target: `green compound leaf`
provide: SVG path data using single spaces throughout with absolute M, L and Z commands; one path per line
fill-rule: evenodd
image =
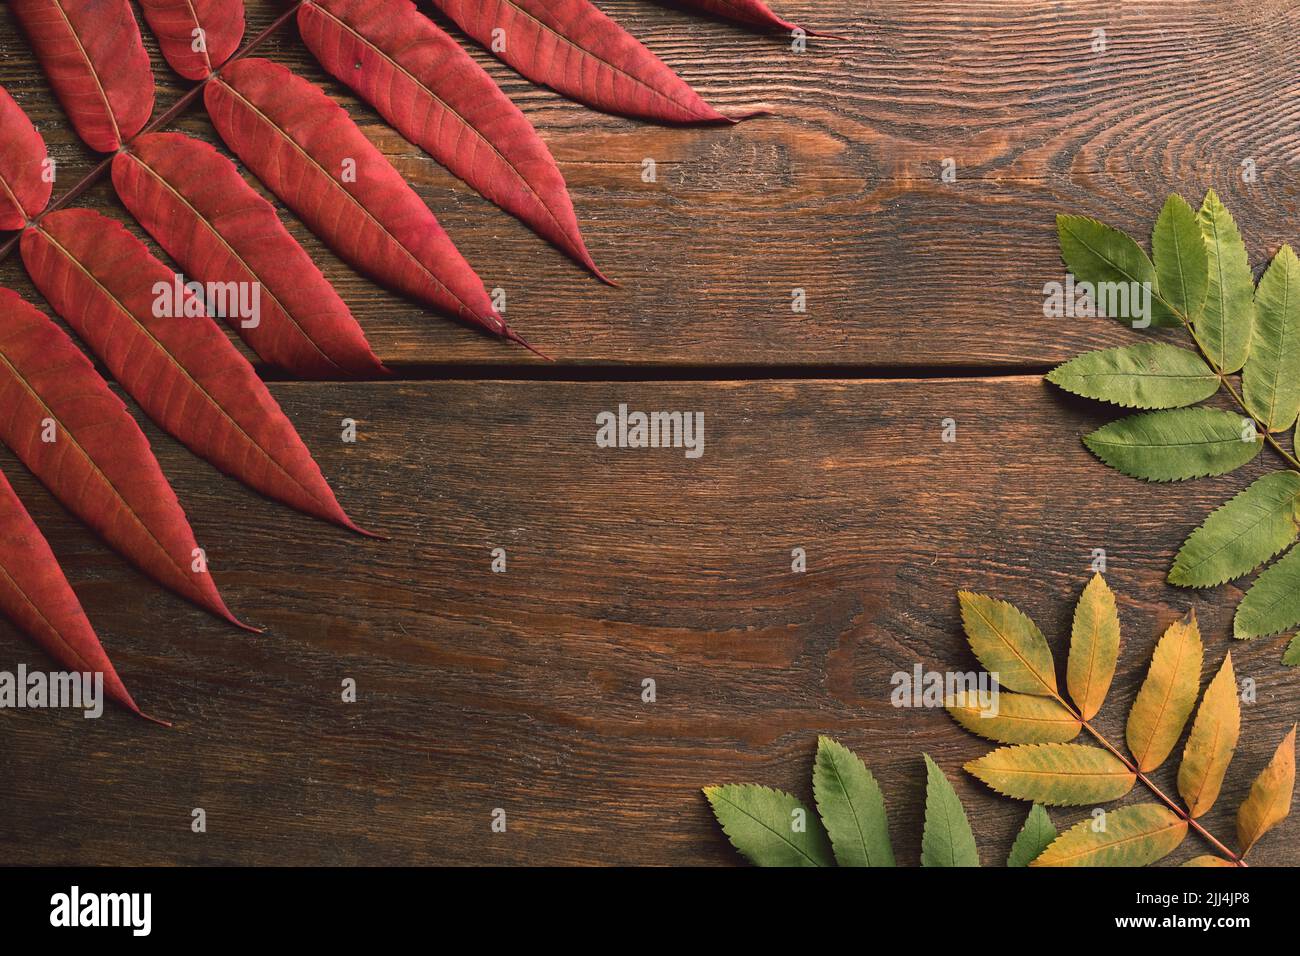
M 1064 742 L 1074 739 L 1081 730 L 1081 723 L 1073 714 L 1052 698 L 1005 692 L 999 692 L 992 702 L 982 701 L 976 692 L 959 692 L 948 699 L 946 706 L 949 713 L 961 726 L 975 734 L 1000 743 L 1013 744 Z
M 1169 196 L 1156 222 L 1152 237 L 1152 248 L 1160 296 L 1172 308 L 1193 322 L 1199 317 L 1205 303 L 1209 278 L 1208 257 L 1205 240 L 1197 214 L 1180 195 L 1174 194 Z
M 1071 641 L 1067 666 L 1067 688 L 1083 720 L 1090 720 L 1101 709 L 1115 673 L 1120 646 L 1120 627 L 1114 595 L 1101 574 L 1094 574 L 1077 603 L 1073 620 Z
M 1211 396 L 1219 389 L 1220 379 L 1196 353 L 1177 346 L 1154 342 L 1141 342 L 1133 345 L 1085 353 L 1047 373 L 1047 380 L 1073 394 L 1130 408 L 1149 409 L 1170 409 L 1194 404 Z
M 1063 260 L 1078 282 L 1086 282 L 1096 287 L 1102 283 L 1121 283 L 1130 288 L 1135 284 L 1152 290 L 1151 324 L 1173 326 L 1181 323 L 1167 309 L 1158 307 L 1154 295 L 1158 285 L 1155 266 L 1137 243 L 1129 236 L 1092 218 L 1072 215 L 1057 215 L 1058 234 Z M 1127 315 L 1110 315 L 1126 324 L 1132 324 L 1132 317 Z M 1104 302 L 1095 302 L 1101 313 L 1116 311 L 1105 308 Z
M 1104 831 L 1097 832 L 1091 819 L 1082 821 L 1060 836 L 1030 865 L 1035 866 L 1145 866 L 1164 858 L 1181 844 L 1187 835 L 1187 822 L 1163 805 L 1148 803 L 1119 808 L 1106 814 Z
M 1290 546 L 1300 534 L 1297 512 L 1300 507 L 1300 474 L 1288 470 L 1265 475 L 1211 514 L 1202 525 L 1191 534 L 1180 550 L 1168 577 L 1170 583 L 1186 587 L 1209 587 L 1219 585 L 1248 573 Z
M 889 835 L 884 799 L 876 780 L 860 759 L 845 747 L 827 737 L 819 737 L 817 754 L 813 773 L 814 791 L 817 807 L 831 842 L 836 861 L 843 867 L 893 867 L 895 862 Z
M 1290 246 L 1283 245 L 1261 278 L 1255 297 L 1255 325 L 1250 355 L 1242 376 L 1243 394 L 1246 406 L 1272 431 L 1285 430 L 1295 423 L 1300 409 L 1300 263 Z
M 1251 461 L 1260 451 L 1264 437 L 1255 433 L 1252 422 L 1239 414 L 1223 410 L 1198 407 L 1153 412 L 1131 416 L 1111 423 L 1084 437 L 1084 444 L 1105 463 L 1129 476 L 1155 482 L 1183 480 L 1227 473 Z
M 921 861 L 923 867 L 978 867 L 980 863 L 975 840 L 964 809 L 951 784 L 942 771 L 928 755 L 923 755 L 927 770 L 926 806 Z
M 834 866 L 835 862 L 831 847 L 820 824 L 796 798 L 789 794 L 758 785 L 744 784 L 706 787 L 704 792 L 716 817 L 733 846 L 755 865 L 769 867 Z
M 1045 638 L 1034 622 L 1011 604 L 967 591 L 958 591 L 964 628 L 973 652 L 982 665 L 996 677 L 1000 686 L 1012 691 L 1042 696 L 1055 696 L 1057 686 L 1053 659 Z
M 996 791 L 1010 797 L 1055 806 L 1093 805 L 1117 799 L 1130 791 L 1136 782 L 1136 775 L 1115 755 L 1103 749 L 1079 744 L 1062 743 L 1005 747 L 966 764 L 965 769 Z
M 1245 364 L 1249 355 L 1255 318 L 1254 282 L 1245 247 L 1235 222 L 1214 191 L 1209 190 L 1198 214 L 1208 254 L 1209 282 L 1204 309 L 1195 326 L 1207 355 L 1225 374 L 1239 371 Z
M 1278 561 L 1259 575 L 1239 605 L 1234 617 L 1234 637 L 1243 640 L 1280 633 L 1300 624 L 1300 550 L 1294 547 Z
M 1027 867 L 1057 838 L 1058 833 L 1046 811 L 1040 804 L 1034 804 L 1011 849 L 1007 862 L 1007 867 Z

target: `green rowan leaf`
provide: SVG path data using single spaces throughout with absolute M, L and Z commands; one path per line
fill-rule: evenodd
M 874 777 L 857 756 L 834 740 L 823 736 L 819 738 L 813 774 L 814 792 L 818 811 L 830 839 L 836 861 L 841 867 L 893 867 L 895 862 L 889 835 L 883 795 Z
M 1291 545 L 1300 534 L 1300 474 L 1287 470 L 1265 475 L 1210 514 L 1204 523 L 1190 535 L 1180 550 L 1168 577 L 1169 583 L 1187 587 L 1208 587 L 1220 585 L 1250 572 Z
M 1243 640 L 1280 633 L 1300 624 L 1300 548 L 1293 547 L 1284 556 L 1258 576 L 1239 605 L 1234 617 L 1234 637 Z
M 1114 595 L 1100 574 L 1095 574 L 1080 597 L 1075 609 L 1067 668 L 1067 688 L 1083 720 L 1090 720 L 1101 709 L 1115 673 L 1120 645 L 1120 628 Z
M 1054 662 L 1045 638 L 1034 622 L 1011 604 L 967 591 L 958 591 L 964 629 L 973 652 L 982 665 L 996 677 L 1000 686 L 1012 691 L 1043 696 L 1055 695 L 1057 689 Z
M 1245 365 L 1242 378 L 1243 394 L 1246 405 L 1271 431 L 1285 430 L 1294 424 L 1300 411 L 1300 261 L 1289 245 L 1283 245 L 1260 280 L 1255 297 L 1255 324 L 1250 355 Z
M 1064 742 L 1074 739 L 1081 730 L 1081 723 L 1072 713 L 1052 698 L 999 691 L 991 707 L 975 693 L 959 692 L 948 699 L 946 706 L 949 713 L 961 726 L 978 735 L 1005 744 Z
M 1129 476 L 1155 482 L 1183 480 L 1227 473 L 1249 462 L 1259 453 L 1264 438 L 1255 434 L 1249 419 L 1225 410 L 1196 407 L 1139 414 L 1110 423 L 1084 437 L 1084 444 L 1105 463 Z
M 1060 836 L 1030 865 L 1035 866 L 1145 866 L 1164 858 L 1184 841 L 1188 828 L 1187 822 L 1166 807 L 1152 802 L 1123 807 L 1107 813 L 1105 830 L 1098 832 L 1090 819 L 1082 821 Z
M 1210 190 L 1203 201 L 1199 217 L 1207 248 L 1209 281 L 1204 310 L 1195 324 L 1201 342 L 1211 360 L 1225 373 L 1238 372 L 1245 364 L 1249 355 L 1255 318 L 1254 282 L 1245 247 L 1235 222 L 1214 191 Z
M 1166 409 L 1192 405 L 1215 394 L 1220 386 L 1220 379 L 1195 352 L 1173 345 L 1156 342 L 1141 342 L 1133 345 L 1084 353 L 1048 373 L 1047 380 L 1071 393 L 1129 408 Z
M 1078 282 L 1086 282 L 1095 287 L 1102 283 L 1120 283 L 1147 287 L 1152 290 L 1151 322 L 1155 325 L 1174 326 L 1181 323 L 1164 308 L 1157 308 L 1156 294 L 1158 283 L 1155 266 L 1137 243 L 1124 233 L 1089 217 L 1069 215 L 1057 215 L 1058 234 L 1063 260 Z M 1132 324 L 1132 316 L 1111 315 L 1127 324 Z M 1105 311 L 1103 303 L 1098 303 L 1099 310 Z
M 922 867 L 978 867 L 980 863 L 975 840 L 964 809 L 954 789 L 942 771 L 928 755 L 923 755 L 927 770 L 926 809 L 922 845 Z
M 1204 307 L 1209 278 L 1208 258 L 1205 240 L 1197 214 L 1181 196 L 1174 194 L 1169 196 L 1156 222 L 1152 237 L 1152 248 L 1160 296 L 1168 305 L 1191 321 L 1196 321 Z
M 1010 797 L 1055 806 L 1091 805 L 1117 799 L 1130 791 L 1136 782 L 1136 776 L 1116 755 L 1097 747 L 1069 743 L 1010 746 L 1001 748 L 965 765 L 965 769 L 996 791 Z
M 831 847 L 819 821 L 791 794 L 758 785 L 745 784 L 705 787 L 704 792 L 716 817 L 733 846 L 755 865 L 769 867 L 833 866 L 835 862 Z
M 1015 840 L 1007 861 L 1007 867 L 1027 867 L 1057 838 L 1058 833 L 1045 809 L 1040 804 L 1034 804 Z

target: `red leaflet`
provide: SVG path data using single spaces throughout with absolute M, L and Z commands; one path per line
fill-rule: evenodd
M 237 60 L 206 86 L 205 100 L 211 119 L 225 142 L 256 175 L 344 259 L 391 287 L 500 336 L 515 337 L 495 310 L 479 278 L 453 245 L 433 214 L 343 110 L 320 89 L 281 66 L 257 57 Z
M 739 23 L 772 30 L 792 31 L 800 28 L 796 25 L 780 17 L 760 0 L 671 0 L 675 5 L 697 10 Z M 807 31 L 803 31 L 809 35 L 824 35 Z
M 242 0 L 140 0 L 144 14 L 165 58 L 175 71 L 187 79 L 198 80 L 204 79 L 236 51 L 244 31 L 244 13 Z
M 245 182 L 231 162 L 209 145 L 181 134 L 166 133 L 141 136 L 113 160 L 112 179 L 122 202 L 188 275 L 204 282 L 260 283 L 261 322 L 252 328 L 233 315 L 226 318 L 258 356 L 303 378 L 333 379 L 386 374 L 386 370 L 372 352 L 358 323 L 308 255 L 284 228 L 273 207 Z
M 517 217 L 602 279 L 584 244 L 563 177 L 544 143 L 526 118 L 467 53 L 406 0 L 315 0 L 298 7 L 300 35 L 323 66 L 378 110 L 391 125 L 491 201 Z
M 0 609 L 18 628 L 31 637 L 67 670 L 85 673 L 101 673 L 108 696 L 136 714 L 152 720 L 142 713 L 119 678 L 47 542 L 16 495 L 4 474 L 0 472 Z
M 94 150 L 112 153 L 144 127 L 153 109 L 154 83 L 148 58 L 128 0 L 9 0 L 78 135 Z
M 433 0 L 465 32 L 531 80 L 602 111 L 670 123 L 734 122 L 707 105 L 694 90 L 651 52 L 587 0 Z
M 205 313 L 203 301 L 186 295 L 181 281 L 119 223 L 90 210 L 64 210 L 47 215 L 40 225 L 25 232 L 21 245 L 23 260 L 35 285 L 156 423 L 217 468 L 262 493 L 312 515 L 364 534 L 344 513 L 296 431 L 249 364 Z
M 45 316 L 11 290 L 0 288 L 0 419 L 0 438 L 67 508 L 83 520 L 109 544 L 155 580 L 217 616 L 249 630 L 229 613 L 207 570 L 198 570 L 201 554 L 183 510 L 158 465 L 144 433 L 72 340 Z
M 47 153 L 44 141 L 24 112 L 6 91 L 0 86 L 0 230 L 14 230 L 23 228 L 28 220 L 43 211 L 51 196 L 52 182 L 44 175 Z

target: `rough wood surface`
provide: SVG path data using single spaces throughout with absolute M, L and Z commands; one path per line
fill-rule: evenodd
M 1155 491 L 1098 466 L 1076 438 L 1098 416 L 1059 400 L 1036 378 L 979 380 L 636 384 L 468 383 L 274 387 L 357 518 L 393 535 L 389 544 L 354 539 L 256 498 L 150 431 L 234 611 L 270 630 L 258 638 L 221 625 L 146 582 L 87 536 L 7 456 L 0 462 L 38 515 L 137 700 L 178 724 L 169 732 L 116 712 L 91 722 L 74 713 L 0 712 L 0 777 L 6 781 L 0 836 L 4 858 L 34 862 L 461 863 L 714 863 L 734 860 L 698 792 L 703 784 L 756 780 L 808 796 L 815 735 L 829 732 L 860 752 L 882 781 L 900 860 L 918 860 L 924 750 L 949 772 L 971 813 L 986 865 L 1001 864 L 1026 807 L 994 795 L 959 768 L 989 748 L 938 711 L 895 709 L 888 700 L 895 671 L 975 669 L 959 630 L 955 590 L 964 586 L 1011 598 L 1039 620 L 1063 666 L 1071 607 L 1087 578 L 1093 548 L 1105 548 L 1125 630 L 1120 670 L 1100 724 L 1117 737 L 1160 630 L 1195 606 L 1207 639 L 1206 681 L 1230 646 L 1239 675 L 1258 681 L 1258 703 L 1244 708 L 1242 744 L 1207 826 L 1230 838 L 1234 810 L 1294 718 L 1298 673 L 1281 667 L 1279 640 L 1231 641 L 1232 587 L 1197 594 L 1162 583 L 1176 545 L 1198 517 L 1255 473 Z M 706 454 L 691 462 L 678 450 L 599 450 L 594 443 L 596 413 L 618 406 L 705 412 Z M 1292 862 L 1300 823 L 1294 817 L 1251 854 L 1261 863 Z M 40 657 L 6 633 L 4 661 Z M 343 416 L 361 423 L 357 445 L 337 440 Z M 507 573 L 490 572 L 493 547 L 507 549 Z M 807 549 L 807 573 L 790 572 L 793 547 Z M 355 679 L 361 700 L 341 703 L 342 679 Z M 208 833 L 190 833 L 194 807 L 206 810 Z M 957 442 L 940 441 L 943 417 L 957 421 Z M 507 810 L 508 832 L 491 832 L 496 807 Z M 657 702 L 641 702 L 643 679 L 656 680 Z M 1178 858 L 1205 851 L 1190 838 Z M 1087 814 L 1053 810 L 1059 824 Z M 1174 761 L 1157 778 L 1172 788 Z
M 1053 215 L 1062 210 L 1092 213 L 1140 234 L 1148 228 L 1168 191 L 1196 198 L 1213 185 L 1237 213 L 1256 262 L 1295 236 L 1300 54 L 1292 40 L 1300 25 L 1300 9 L 1290 2 L 950 2 L 790 0 L 777 4 L 792 20 L 849 37 L 846 42 L 812 39 L 806 54 L 791 53 L 788 43 L 642 0 L 602 0 L 601 5 L 721 108 L 769 108 L 774 115 L 727 129 L 671 129 L 600 115 L 529 84 L 477 47 L 477 57 L 536 124 L 565 172 L 592 253 L 622 289 L 604 288 L 405 141 L 315 65 L 290 25 L 265 53 L 321 84 L 345 106 L 432 207 L 488 287 L 506 289 L 509 320 L 552 355 L 566 362 L 627 364 L 1022 365 L 1060 360 L 1092 344 L 1120 342 L 1123 330 L 1042 318 L 1042 285 L 1063 273 L 1053 241 Z M 532 362 L 529 355 L 457 327 L 357 277 L 287 214 L 287 220 L 361 319 L 381 357 L 395 364 Z M 7 9 L 0 12 L 0 77 L 49 138 L 65 187 L 93 162 L 70 132 Z M 185 88 L 146 38 L 156 65 L 160 104 L 172 103 Z M 258 0 L 248 3 L 250 36 L 285 6 Z M 198 106 L 176 126 L 209 141 L 215 134 Z M 85 201 L 126 216 L 106 184 Z M 794 288 L 807 291 L 807 314 L 790 309 Z M 956 183 L 940 182 L 941 163 L 956 161 Z M 642 162 L 658 163 L 658 182 L 642 182 Z M 1242 162 L 1255 162 L 1257 182 L 1242 183 Z M 1105 30 L 1106 52 L 1092 52 L 1096 29 Z M 12 284 L 20 270 L 6 264 L 0 280 Z

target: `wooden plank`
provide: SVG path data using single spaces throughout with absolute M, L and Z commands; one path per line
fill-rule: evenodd
M 564 169 L 593 254 L 623 288 L 603 288 L 413 148 L 314 66 L 292 28 L 269 44 L 266 53 L 330 89 L 436 212 L 489 287 L 506 289 L 509 319 L 562 362 L 645 365 L 1024 366 L 1058 361 L 1089 347 L 1119 343 L 1126 333 L 1103 322 L 1042 319 L 1042 286 L 1063 272 L 1055 248 L 1053 218 L 1060 211 L 1086 212 L 1143 235 L 1169 191 L 1197 199 L 1213 185 L 1238 215 L 1257 267 L 1295 230 L 1300 54 L 1292 40 L 1300 24 L 1296 5 L 1235 0 L 1110 3 L 790 0 L 779 5 L 794 20 L 849 36 L 848 43 L 814 40 L 805 54 L 792 54 L 787 43 L 641 0 L 609 0 L 601 5 L 724 109 L 769 108 L 774 115 L 729 129 L 666 129 L 596 114 L 525 82 L 479 50 L 475 53 L 536 124 Z M 377 288 L 342 265 L 287 214 L 286 219 L 354 309 L 382 357 L 396 366 L 533 361 L 523 352 L 474 335 Z M 6 9 L 0 16 L 0 80 L 40 124 L 69 183 L 93 162 L 70 132 Z M 150 37 L 163 104 L 184 89 L 159 58 Z M 254 0 L 248 6 L 250 36 L 284 7 Z M 177 126 L 210 141 L 214 132 L 198 109 Z M 108 186 L 101 186 L 84 201 L 125 217 Z M 0 283 L 27 289 L 18 264 L 0 265 Z M 945 158 L 956 160 L 956 183 L 939 181 Z M 807 314 L 790 309 L 796 287 L 808 294 Z M 641 181 L 646 158 L 658 163 L 658 182 Z M 1106 51 L 1092 51 L 1097 29 L 1105 30 Z M 1255 183 L 1240 178 L 1248 159 L 1258 172 Z
M 960 633 L 954 591 L 963 586 L 1012 599 L 1039 621 L 1063 665 L 1070 613 L 1095 548 L 1105 548 L 1125 630 L 1120 670 L 1100 725 L 1117 739 L 1159 631 L 1195 607 L 1207 641 L 1206 678 L 1230 648 L 1239 674 L 1257 681 L 1258 702 L 1244 708 L 1242 743 L 1208 827 L 1230 839 L 1235 808 L 1294 718 L 1296 673 L 1280 667 L 1281 640 L 1230 641 L 1230 615 L 1239 590 L 1183 591 L 1162 582 L 1178 542 L 1208 510 L 1273 463 L 1260 460 L 1237 476 L 1158 488 L 1125 478 L 1094 462 L 1077 438 L 1104 417 L 1027 376 L 976 380 L 817 382 L 282 384 L 273 388 L 358 520 L 393 535 L 389 543 L 362 541 L 259 500 L 150 431 L 234 611 L 270 629 L 262 638 L 231 630 L 145 582 L 78 528 L 9 456 L 0 461 L 48 534 L 124 677 L 142 704 L 177 723 L 169 732 L 115 711 L 94 722 L 70 712 L 0 711 L 0 850 L 8 861 L 38 863 L 714 863 L 734 860 L 698 792 L 703 784 L 757 780 L 807 797 L 814 737 L 831 733 L 862 754 L 882 781 L 900 861 L 918 861 L 924 750 L 949 772 L 971 813 L 986 865 L 1000 864 L 1027 808 L 994 795 L 959 769 L 988 748 L 936 710 L 895 709 L 889 699 L 896 671 L 975 669 Z M 595 416 L 618 407 L 704 412 L 706 451 L 597 449 Z M 1251 855 L 1260 863 L 1292 862 L 1300 824 L 1294 816 Z M 0 669 L 42 664 L 43 655 L 3 630 Z M 360 423 L 357 444 L 338 441 L 344 416 Z M 493 547 L 508 549 L 507 573 L 489 571 Z M 791 548 L 807 549 L 807 573 L 791 573 Z M 206 835 L 189 830 L 194 807 L 207 811 Z M 357 681 L 359 702 L 340 702 L 343 679 Z M 506 809 L 509 831 L 492 833 L 491 812 Z M 641 702 L 643 679 L 657 681 L 657 702 Z M 942 419 L 956 421 L 956 443 L 941 441 Z M 1085 811 L 1053 811 L 1059 825 L 1087 816 Z M 1174 761 L 1155 777 L 1173 793 Z M 1206 850 L 1190 839 L 1175 860 Z

